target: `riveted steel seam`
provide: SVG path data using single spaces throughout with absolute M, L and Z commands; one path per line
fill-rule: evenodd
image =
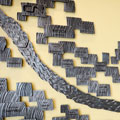
M 13 41 L 13 42 L 18 48 L 21 53 L 25 58 L 26 62 L 37 72 L 41 79 L 47 81 L 52 87 L 53 88 L 57 91 L 64 94 L 67 98 L 72 99 L 76 102 L 79 103 L 87 105 L 92 108 L 102 109 L 116 112 L 120 112 L 120 102 L 110 99 L 101 99 L 93 96 L 89 94 L 87 94 L 81 91 L 75 87 L 69 84 L 62 78 L 56 74 L 45 65 L 42 62 L 36 53 L 35 52 L 32 43 L 30 42 L 26 33 L 22 31 L 21 27 L 13 18 L 6 16 L 2 10 L 0 8 L 0 25 L 1 27 Z

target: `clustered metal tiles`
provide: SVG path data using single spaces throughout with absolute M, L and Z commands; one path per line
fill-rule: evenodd
M 0 37 L 0 61 L 3 61 L 1 62 L 6 61 L 7 63 L 7 67 L 22 67 L 23 65 L 23 63 L 22 58 L 19 58 L 11 57 L 11 52 L 10 48 L 6 48 L 7 44 L 7 42 L 5 38 L 6 37 Z
M 39 90 L 35 91 L 32 88 L 32 84 L 30 83 L 17 83 L 16 91 L 8 91 L 7 82 L 8 81 L 4 78 L 0 78 L 0 118 L 1 120 L 5 118 L 5 117 L 9 117 L 24 116 L 24 120 L 32 119 L 39 120 L 43 120 L 44 118 L 44 111 L 53 110 L 53 100 L 51 99 L 46 99 L 44 91 Z M 25 96 L 29 97 L 29 102 L 37 102 L 37 106 L 27 107 L 25 103 L 21 101 L 20 97 L 21 98 L 22 97 Z
M 79 113 L 78 109 L 72 109 L 70 110 L 68 105 L 61 105 L 61 113 L 65 113 L 65 116 L 59 117 L 53 117 L 52 120 L 69 120 L 73 119 L 78 120 L 89 120 L 89 116 L 87 115 L 79 115 Z

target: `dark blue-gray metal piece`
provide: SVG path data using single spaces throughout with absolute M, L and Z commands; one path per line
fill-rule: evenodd
M 102 53 L 102 62 L 106 62 L 105 63 L 109 64 L 109 53 Z
M 62 41 L 58 42 L 63 45 L 63 47 L 64 53 L 74 53 L 75 46 L 75 42 Z
M 45 25 L 51 25 L 52 19 L 51 21 L 51 16 L 47 16 L 45 17 L 38 17 L 38 27 L 45 27 Z
M 53 117 L 52 120 L 69 120 L 65 117 Z
M 80 115 L 79 118 L 79 120 L 89 120 L 89 116 L 87 115 Z
M 120 83 L 120 75 L 116 75 L 112 77 L 112 82 L 115 83 Z
M 12 103 L 16 102 L 20 102 L 20 98 L 16 93 L 16 91 L 9 91 L 5 92 L 1 92 L 0 95 L 0 103 L 7 103 L 12 102 L 10 103 L 14 102 Z
M 88 93 L 97 93 L 98 85 L 99 85 L 97 81 L 89 81 L 88 86 Z
M 29 97 L 29 102 L 35 102 L 40 100 L 45 99 L 45 95 L 44 91 L 37 90 L 39 91 L 33 91 L 33 95 Z
M 111 96 L 110 85 L 108 84 L 99 84 L 97 90 L 97 96 Z
M 70 2 L 65 2 L 64 5 L 64 11 L 67 12 L 75 12 L 75 2 L 72 0 L 68 1 Z
M 74 51 L 75 55 L 75 57 L 80 57 L 81 58 L 88 57 L 88 48 L 78 47 L 76 47 Z
M 31 119 L 40 120 L 44 120 L 44 115 L 43 111 L 42 111 L 37 107 L 27 107 L 26 110 L 26 115 L 23 117 L 26 119 Z
M 53 66 L 61 66 L 62 56 L 62 54 L 57 53 L 53 53 Z
M 27 21 L 27 16 L 21 14 L 23 13 L 19 12 L 17 14 L 17 20 L 22 21 Z
M 0 37 L 0 51 L 4 51 L 4 50 L 6 47 L 7 42 L 6 41 L 5 37 Z
M 113 57 L 112 55 L 111 60 L 111 64 L 118 64 L 119 60 L 118 61 L 117 57 Z
M 0 93 L 5 92 L 8 90 L 7 81 L 7 79 L 5 78 L 0 78 Z
M 53 110 L 53 100 L 51 99 L 45 99 L 37 101 L 38 106 L 39 110 L 43 111 L 52 110 Z
M 77 109 L 73 109 L 66 112 L 66 118 L 69 120 L 70 119 L 74 119 L 78 120 L 79 118 L 79 111 Z
M 69 111 L 69 106 L 67 105 L 61 105 L 61 110 L 60 108 L 61 112 L 61 113 L 65 113 Z
M 12 4 L 12 0 L 0 0 L 0 5 L 11 6 Z
M 98 62 L 95 64 L 95 68 L 96 72 L 102 72 L 106 71 L 107 63 L 105 62 Z
M 61 62 L 61 67 L 64 68 L 73 67 L 74 66 L 73 61 L 72 59 L 63 59 Z
M 39 44 L 47 44 L 48 43 L 48 39 L 47 38 L 43 33 L 36 33 L 36 43 Z
M 30 83 L 17 83 L 17 87 L 16 92 L 18 96 L 32 96 L 33 94 L 32 88 L 32 84 Z
M 0 51 L 0 61 L 7 61 L 8 57 L 9 59 L 11 55 L 11 50 L 9 48 L 5 48 L 5 50 L 4 51 Z
M 75 33 L 73 28 L 71 26 L 67 26 L 53 25 L 46 25 L 44 29 L 45 36 L 50 37 L 54 37 L 67 38 L 74 38 L 75 37 Z
M 46 17 L 46 9 L 44 5 L 32 3 L 22 3 L 24 2 L 21 3 L 22 7 L 22 15 L 27 16 L 33 16 L 42 17 Z
M 11 58 L 13 57 L 7 59 L 7 67 L 17 67 L 21 68 L 23 65 L 23 63 L 22 58 Z
M 11 102 L 7 103 L 0 103 L 0 117 L 4 117 L 2 118 L 7 117 L 14 117 L 21 116 L 25 116 L 26 112 L 26 107 L 25 103 L 21 102 L 15 102 L 9 103 Z

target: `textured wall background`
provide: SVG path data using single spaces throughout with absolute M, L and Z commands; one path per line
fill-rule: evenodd
M 76 39 L 69 39 L 69 41 L 75 41 L 77 46 L 80 47 L 88 47 L 89 49 L 89 53 L 93 53 L 98 54 L 99 58 L 99 61 L 102 61 L 102 52 L 109 52 L 111 56 L 115 55 L 114 49 L 117 48 L 117 43 L 120 39 L 120 13 L 119 15 L 120 7 L 120 1 L 118 0 L 75 0 L 76 6 L 76 12 L 74 13 L 65 13 L 63 9 L 64 9 L 64 4 L 62 3 L 56 3 L 54 9 L 47 9 L 47 11 L 48 15 L 52 16 L 52 24 L 66 25 L 67 24 L 66 19 L 67 16 L 80 17 L 85 21 L 93 21 L 95 25 L 96 34 L 94 35 L 81 34 L 79 30 L 75 31 L 76 35 Z M 4 77 L 8 79 L 9 89 L 10 90 L 15 90 L 16 88 L 16 82 L 32 82 L 33 85 L 33 89 L 38 90 L 45 90 L 47 99 L 48 98 L 52 98 L 54 101 L 55 110 L 51 111 L 45 112 L 45 120 L 51 120 L 53 116 L 54 117 L 63 115 L 60 112 L 60 105 L 63 104 L 69 104 L 71 109 L 75 108 L 79 109 L 80 113 L 83 114 L 89 114 L 90 116 L 90 120 L 119 120 L 120 113 L 111 112 L 103 110 L 99 110 L 90 108 L 84 105 L 78 104 L 72 101 L 73 100 L 68 100 L 65 96 L 57 92 L 50 87 L 47 82 L 42 81 L 34 71 L 27 64 L 24 59 L 24 64 L 23 68 L 8 68 L 6 67 L 6 63 L 0 62 L 0 77 Z M 28 35 L 31 41 L 34 45 L 36 51 L 40 56 L 40 57 L 45 64 L 46 64 L 58 74 L 62 77 L 66 79 L 69 83 L 76 86 L 76 82 L 75 78 L 66 78 L 65 75 L 65 70 L 60 67 L 53 67 L 52 64 L 52 54 L 48 54 L 48 45 L 40 45 L 36 44 L 36 32 L 43 32 L 43 29 L 37 27 L 37 17 L 28 17 L 28 21 L 26 22 L 22 22 L 18 21 L 21 25 L 23 29 Z M 106 83 L 111 85 L 111 97 L 107 97 L 120 101 L 120 84 L 113 84 L 112 82 L 112 78 L 110 77 L 106 77 L 105 78 L 104 73 L 97 73 L 97 77 L 93 80 L 98 80 L 99 83 Z M 21 2 L 35 2 L 35 0 L 13 0 L 13 6 L 11 7 L 0 6 L 1 9 L 8 15 L 12 17 L 16 20 L 17 18 L 17 12 L 21 12 Z M 22 56 L 17 49 L 17 48 L 12 42 L 10 38 L 3 32 L 1 28 L 0 29 L 0 36 L 4 36 L 7 38 L 8 46 L 12 51 L 12 56 L 15 57 L 20 57 L 24 58 Z M 74 58 L 74 54 L 66 54 L 65 53 L 64 58 L 69 58 L 74 59 L 74 62 L 75 66 L 81 66 L 79 58 Z M 49 42 L 57 42 L 62 40 L 65 41 L 67 40 L 63 38 L 51 38 L 53 37 L 49 38 Z M 35 103 L 28 103 L 28 98 L 23 98 L 23 101 L 26 101 L 27 105 L 30 106 L 37 104 Z M 76 87 L 86 92 L 87 92 L 87 87 L 79 86 Z M 7 120 L 16 120 L 21 118 L 7 118 Z M 86 65 L 81 65 L 84 66 Z M 115 65 L 118 66 L 120 65 Z

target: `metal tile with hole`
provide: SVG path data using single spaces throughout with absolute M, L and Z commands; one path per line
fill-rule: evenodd
M 88 85 L 90 78 L 91 77 L 81 75 L 77 75 L 76 79 L 77 81 L 77 85 Z
M 75 29 L 80 29 L 82 21 L 82 19 L 81 18 L 71 17 L 67 17 L 67 26 L 71 26 Z
M 96 93 L 98 88 L 98 82 L 96 81 L 89 81 L 88 86 L 88 93 Z
M 97 92 L 97 96 L 111 96 L 110 87 L 110 85 L 108 84 L 99 84 L 98 87 Z
M 67 12 L 75 12 L 75 2 L 71 0 L 71 1 L 64 3 L 64 11 Z
M 64 52 L 67 53 L 74 53 L 75 46 L 75 42 L 62 41 L 58 42 L 63 45 Z
M 106 67 L 105 76 L 118 76 L 119 75 L 119 71 L 118 67 Z
M 69 120 L 65 117 L 53 117 L 52 120 Z
M 47 44 L 48 43 L 48 39 L 47 38 L 43 33 L 36 33 L 36 43 L 39 44 Z
M 22 21 L 27 21 L 27 16 L 21 14 L 23 13 L 19 12 L 17 14 L 17 20 Z
M 2 117 L 14 117 L 21 116 L 25 116 L 26 112 L 26 107 L 25 103 L 21 102 L 13 102 L 11 103 L 0 103 L 0 109 L 1 107 L 0 112 L 0 117 L 2 114 Z
M 45 100 L 44 98 L 43 100 L 37 101 L 38 107 L 39 109 L 43 111 L 52 110 L 54 109 L 53 104 L 53 100 L 51 99 L 47 99 Z
M 16 92 L 18 96 L 32 96 L 33 94 L 32 88 L 32 84 L 30 83 L 17 83 L 17 85 Z
M 38 27 L 45 27 L 45 25 L 50 25 L 52 20 L 51 21 L 51 16 L 47 16 L 45 17 L 38 17 Z
M 20 98 L 16 93 L 16 91 L 8 91 L 4 92 L 1 92 L 0 95 L 0 103 L 4 103 L 15 102 L 20 102 Z
M 7 42 L 6 41 L 5 37 L 0 37 L 0 51 L 4 51 L 4 50 L 6 47 Z
M 5 78 L 0 78 L 0 93 L 5 92 L 8 90 L 7 81 L 7 79 Z
M 59 43 L 49 43 L 49 47 L 48 50 L 49 48 L 49 53 L 56 53 L 63 54 L 64 52 L 63 45 Z
M 44 5 L 37 4 L 33 3 L 23 3 L 22 1 L 21 6 L 22 4 L 22 15 L 29 16 L 43 17 L 46 17 L 46 9 Z
M 98 59 L 98 56 L 95 54 L 88 54 L 88 57 L 84 57 L 80 58 L 81 60 L 81 64 L 93 64 L 93 65 L 97 63 Z
M 115 83 L 120 83 L 120 75 L 117 75 L 112 77 L 112 82 Z
M 0 61 L 7 61 L 8 57 L 9 59 L 11 55 L 11 50 L 9 48 L 5 48 L 5 50 L 4 51 L 0 51 Z
M 61 62 L 61 67 L 64 68 L 73 67 L 74 66 L 73 61 L 72 59 L 63 59 Z
M 87 115 L 80 115 L 79 118 L 79 120 L 89 120 L 89 116 Z
M 79 58 L 88 57 L 88 48 L 78 47 L 76 47 L 74 51 L 75 57 L 81 57 Z
M 11 58 L 13 57 L 7 59 L 7 67 L 17 67 L 21 68 L 23 65 L 23 63 L 22 58 Z
M 54 2 L 53 0 L 36 0 L 36 3 L 44 6 L 47 8 L 54 8 L 55 7 Z
M 30 96 L 29 98 L 29 102 L 35 102 L 40 100 L 45 99 L 45 92 L 40 90 L 36 91 L 33 91 L 33 96 Z
M 69 119 L 77 119 L 75 120 L 79 119 L 79 111 L 77 109 L 73 109 L 66 112 L 66 118 Z
M 42 111 L 37 107 L 27 107 L 26 110 L 26 115 L 23 117 L 26 119 L 33 119 L 40 120 L 44 120 L 44 115 L 43 111 Z
M 94 68 L 92 67 L 74 67 L 72 68 L 66 68 L 66 77 L 75 77 L 79 75 L 87 76 L 90 77 L 94 77 L 92 78 L 96 77 L 96 72 Z
M 61 105 L 61 113 L 65 113 L 69 111 L 69 106 L 67 105 Z
M 109 53 L 102 53 L 102 62 L 106 62 L 105 63 L 109 64 Z
M 53 66 L 61 66 L 62 56 L 62 54 L 57 53 L 53 53 Z
M 106 69 L 107 65 L 106 67 L 107 63 L 105 62 L 97 62 L 95 65 L 95 70 L 98 72 L 102 72 L 106 71 Z
M 119 60 L 118 62 L 117 58 L 112 56 L 111 59 L 111 64 L 118 64 Z
M 11 6 L 12 4 L 12 0 L 0 0 L 0 5 Z
M 54 25 L 46 25 L 44 29 L 45 36 L 49 37 L 53 37 L 66 38 L 75 38 L 75 34 L 74 29 L 70 26 Z
M 82 22 L 80 29 L 81 34 L 82 33 L 91 34 L 95 34 L 94 22 L 93 24 L 93 22 L 83 21 Z

